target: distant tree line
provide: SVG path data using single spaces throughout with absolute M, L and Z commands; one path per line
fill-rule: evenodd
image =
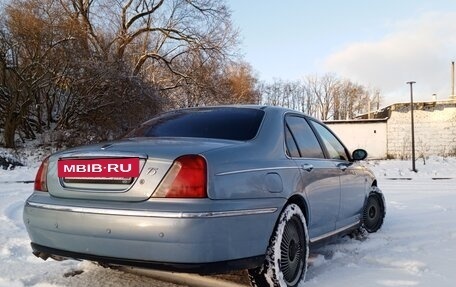
M 380 104 L 381 99 L 379 90 L 367 87 L 339 77 L 334 74 L 325 74 L 321 76 L 314 75 L 306 77 L 302 80 L 291 81 L 275 80 L 271 83 L 261 85 L 262 98 L 263 104 L 282 106 L 301 111 L 309 115 L 322 120 L 341 120 L 352 119 L 359 114 L 366 113 L 372 110 L 376 110 Z
M 117 138 L 141 122 L 162 111 L 182 107 L 224 104 L 258 103 L 284 106 L 299 110 L 321 119 L 346 119 L 366 110 L 367 103 L 374 101 L 374 94 L 362 86 L 329 74 L 321 77 L 311 76 L 302 81 L 289 82 L 276 80 L 272 83 L 260 83 L 252 69 L 238 54 L 239 35 L 232 24 L 230 12 L 225 1 L 201 0 L 16 0 L 8 2 L 0 13 L 0 124 L 1 144 L 6 147 L 15 147 L 18 139 L 24 141 L 39 138 L 45 143 L 59 142 L 71 145 Z

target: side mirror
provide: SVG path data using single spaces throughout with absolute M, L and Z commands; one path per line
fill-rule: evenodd
M 355 161 L 360 161 L 366 159 L 368 154 L 366 153 L 368 152 L 363 149 L 357 149 L 353 151 L 352 155 L 352 159 Z

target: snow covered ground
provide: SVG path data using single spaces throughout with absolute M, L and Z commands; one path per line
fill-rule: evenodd
M 410 172 L 411 163 L 397 160 L 383 161 L 370 161 L 366 163 L 374 170 L 387 201 L 387 214 L 383 228 L 378 233 L 369 235 L 364 241 L 344 238 L 313 252 L 307 278 L 306 287 L 343 286 L 426 286 L 453 287 L 456 283 L 456 158 L 435 158 L 428 159 L 425 167 L 421 159 L 417 161 L 418 173 Z M 32 286 L 41 287 L 70 286 L 179 286 L 160 281 L 141 275 L 106 269 L 87 262 L 66 261 L 60 262 L 49 260 L 45 262 L 32 256 L 29 244 L 29 240 L 22 222 L 22 206 L 32 189 L 32 184 L 18 182 L 33 180 L 38 164 L 36 157 L 26 157 L 26 167 L 17 167 L 13 170 L 0 170 L 0 287 Z

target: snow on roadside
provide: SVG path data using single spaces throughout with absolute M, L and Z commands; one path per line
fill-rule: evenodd
M 412 164 L 411 160 L 372 160 L 366 162 L 367 166 L 373 170 L 378 178 L 388 178 L 392 179 L 411 178 L 432 178 L 437 179 L 456 178 L 456 158 L 451 158 L 435 157 L 437 156 L 427 159 L 425 163 L 421 158 L 416 160 L 415 165 L 416 173 L 412 171 Z
M 16 150 L 8 149 L 0 147 L 0 157 L 8 158 L 21 163 L 27 166 L 32 166 L 30 167 L 38 166 L 43 159 L 47 156 L 54 152 L 54 150 L 50 148 L 19 148 Z
M 369 235 L 364 241 L 360 241 L 344 238 L 334 243 L 317 250 L 314 261 L 313 266 L 309 268 L 306 287 L 319 286 L 334 286 L 334 281 L 340 286 L 431 286 L 448 287 L 453 286 L 456 281 L 456 275 L 454 271 L 456 267 L 456 197 L 455 180 L 443 180 L 435 181 L 428 178 L 420 179 L 416 178 L 409 181 L 381 181 L 381 187 L 386 196 L 387 204 L 387 214 L 383 228 L 378 233 Z
M 370 235 L 363 241 L 344 238 L 314 251 L 307 277 L 306 287 L 345 286 L 357 287 L 372 286 L 453 286 L 456 281 L 456 220 L 456 159 L 433 157 L 423 164 L 422 159 L 416 162 L 417 173 L 411 171 L 412 166 L 411 161 L 392 160 L 384 161 L 371 161 L 364 163 L 374 171 L 387 202 L 387 213 L 383 228 L 378 232 Z
M 430 158 L 424 166 L 421 159 L 417 161 L 418 173 L 411 172 L 411 161 L 371 161 L 364 163 L 372 168 L 378 177 L 379 186 L 385 194 L 387 202 L 387 214 L 383 228 L 378 233 L 369 235 L 364 241 L 344 238 L 313 252 L 311 265 L 308 269 L 306 287 L 341 286 L 427 286 L 452 287 L 456 281 L 456 195 L 456 158 Z M 13 170 L 0 170 L 0 287 L 30 286 L 41 287 L 74 286 L 178 286 L 142 276 L 103 268 L 87 262 L 68 261 L 58 262 L 51 260 L 44 262 L 31 254 L 30 243 L 22 221 L 22 205 L 33 189 L 33 185 L 15 182 L 33 180 L 40 161 L 45 155 L 36 156 L 31 153 L 22 157 L 27 166 L 17 167 Z M 389 180 L 393 178 L 411 180 Z M 77 276 L 76 271 L 84 271 Z

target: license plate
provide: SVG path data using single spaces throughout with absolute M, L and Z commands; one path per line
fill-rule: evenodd
M 106 158 L 102 159 L 64 159 L 58 161 L 58 177 L 63 178 L 119 178 L 138 177 L 140 172 L 140 163 L 139 158 Z

